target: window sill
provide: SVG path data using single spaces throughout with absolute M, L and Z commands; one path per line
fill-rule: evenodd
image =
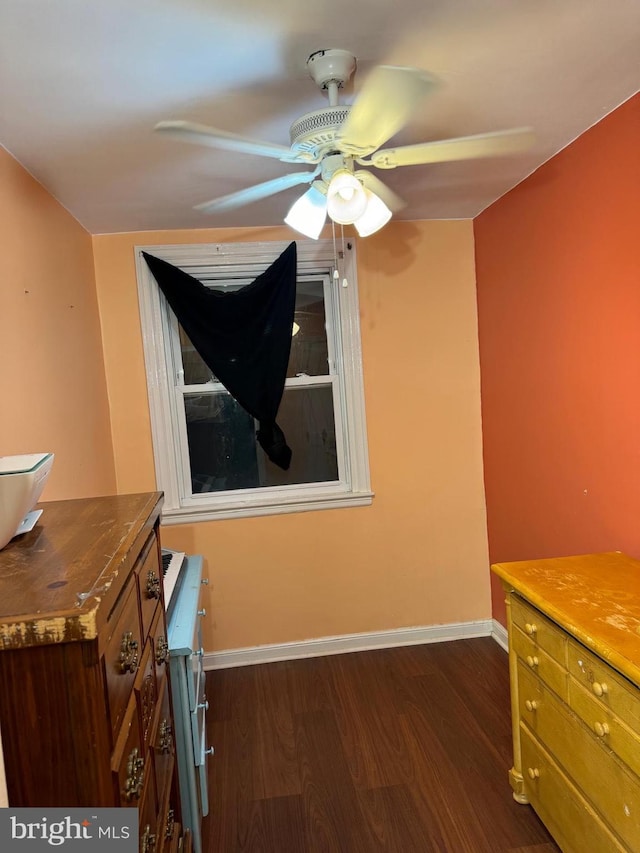
M 367 506 L 372 504 L 374 493 L 370 491 L 353 492 L 329 496 L 318 496 L 288 501 L 278 501 L 261 504 L 223 505 L 217 508 L 210 505 L 203 507 L 164 508 L 162 515 L 162 524 L 166 526 L 236 518 L 242 518 L 331 509 Z

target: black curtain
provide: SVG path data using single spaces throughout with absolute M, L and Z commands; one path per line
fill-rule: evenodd
M 285 470 L 289 468 L 292 454 L 281 429 L 275 422 L 283 392 L 290 353 L 296 294 L 297 245 L 293 241 L 269 268 L 248 285 L 236 291 L 225 293 L 208 287 L 178 268 L 165 261 L 143 252 L 144 258 L 173 311 L 201 358 L 240 405 L 259 422 L 258 441 L 271 460 Z

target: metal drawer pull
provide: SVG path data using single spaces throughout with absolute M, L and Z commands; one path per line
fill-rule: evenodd
M 537 633 L 537 627 L 535 623 L 526 623 L 525 626 L 525 630 L 527 634 L 531 636 Z
M 201 646 L 201 648 L 193 652 L 192 653 L 193 656 L 197 656 L 202 657 L 204 654 L 204 650 Z
M 537 656 L 528 656 L 526 660 L 527 664 L 532 668 L 538 666 L 539 662 L 539 660 Z
M 215 752 L 215 750 L 213 746 L 210 747 L 204 751 L 204 754 L 207 755 L 213 756 Z
M 201 584 L 204 585 L 208 585 L 209 583 L 209 579 L 207 578 L 202 578 L 201 580 Z
M 153 599 L 151 598 L 160 599 L 160 581 L 158 575 L 153 570 L 149 570 L 147 577 L 146 590 L 147 599 Z
M 171 722 L 164 718 L 159 727 L 159 751 L 163 754 L 167 754 L 173 751 L 173 735 Z
M 151 833 L 150 825 L 147 824 L 143 835 L 140 842 L 140 849 L 141 853 L 152 853 L 156 848 L 156 838 L 155 834 Z
M 203 609 L 197 611 L 197 615 L 201 617 L 205 617 L 206 615 L 206 610 L 205 608 L 201 608 Z
M 170 808 L 167 815 L 167 820 L 165 830 L 165 840 L 170 840 L 173 838 L 175 827 L 175 816 L 174 809 Z
M 540 776 L 540 772 L 538 768 L 528 768 L 528 774 L 531 780 L 535 780 L 539 778 Z
M 205 701 L 201 703 L 198 704 L 197 707 L 198 710 L 203 709 L 206 711 L 210 710 L 209 709 L 209 704 L 208 700 L 205 699 Z
M 132 673 L 136 671 L 138 664 L 138 642 L 133 637 L 133 633 L 130 631 L 123 633 L 119 660 L 120 671 L 123 675 L 128 672 Z
M 525 702 L 525 706 L 527 710 L 531 712 L 537 710 L 538 706 L 538 702 L 535 700 L 526 700 Z
M 596 722 L 594 725 L 594 730 L 598 737 L 603 737 L 609 734 L 609 727 L 607 723 Z
M 140 796 L 142 790 L 144 778 L 144 760 L 139 755 L 138 749 L 136 746 L 129 755 L 127 766 L 127 777 L 125 783 L 124 794 L 127 801 L 129 801 Z
M 600 697 L 608 693 L 608 687 L 606 683 L 592 682 L 592 690 L 596 696 Z
M 156 649 L 155 660 L 158 665 L 167 664 L 169 657 L 169 649 L 167 639 L 163 636 L 159 636 L 156 642 Z

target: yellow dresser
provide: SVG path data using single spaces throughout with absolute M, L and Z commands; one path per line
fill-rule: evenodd
M 531 804 L 565 853 L 640 852 L 640 561 L 619 553 L 600 554 L 495 564 L 492 568 L 506 591 L 514 756 L 510 779 L 516 801 Z

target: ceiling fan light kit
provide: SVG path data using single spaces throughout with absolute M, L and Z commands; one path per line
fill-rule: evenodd
M 312 185 L 292 206 L 284 219 L 287 225 L 313 239 L 319 237 L 327 217 L 341 225 L 352 223 L 361 237 L 373 234 L 387 223 L 394 212 L 404 206 L 404 201 L 370 171 L 371 167 L 381 169 L 501 155 L 523 150 L 533 143 L 533 135 L 529 127 L 383 149 L 379 148 L 408 123 L 426 94 L 435 87 L 436 81 L 422 69 L 379 65 L 368 77 L 353 105 L 339 105 L 339 91 L 356 71 L 356 58 L 349 52 L 340 48 L 315 51 L 307 60 L 307 70 L 318 86 L 327 92 L 329 106 L 305 114 L 292 123 L 290 130 L 290 147 L 248 138 L 226 131 L 185 121 L 162 121 L 154 129 L 172 138 L 241 153 L 274 158 L 286 163 L 317 166 L 313 171 L 292 173 L 197 205 L 197 209 L 205 213 L 227 210 L 279 193 L 293 186 L 307 183 Z M 355 163 L 367 168 L 355 171 Z
M 382 199 L 369 190 L 365 188 L 364 191 L 367 198 L 367 204 L 364 213 L 354 222 L 354 226 L 360 237 L 364 237 L 369 236 L 382 228 L 391 218 L 392 212 L 386 205 Z
M 318 239 L 326 221 L 326 213 L 327 203 L 326 196 L 313 185 L 308 191 L 293 204 L 284 220 L 287 225 L 302 234 L 312 239 Z
M 352 224 L 364 214 L 367 206 L 368 200 L 363 186 L 354 174 L 346 169 L 340 169 L 334 173 L 327 190 L 327 213 L 336 223 L 344 225 Z

